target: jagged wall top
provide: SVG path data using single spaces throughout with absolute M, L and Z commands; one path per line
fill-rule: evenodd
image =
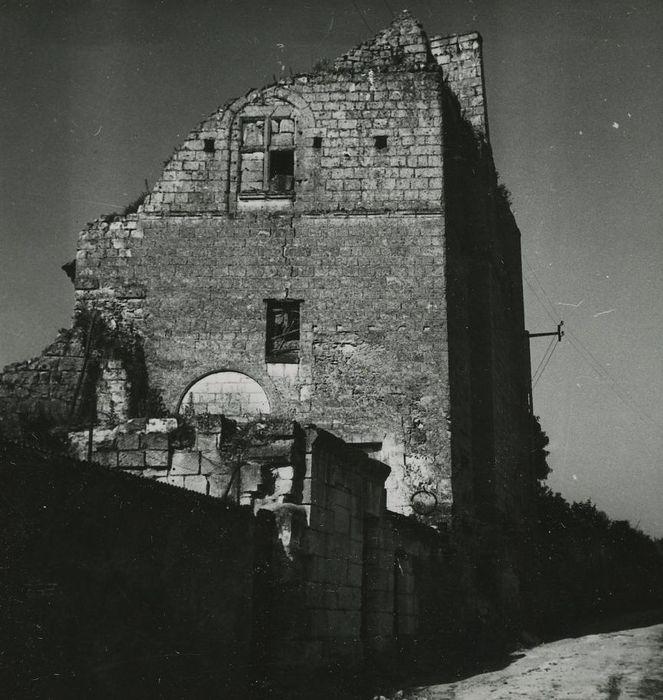
M 338 58 L 334 63 L 334 70 L 349 70 L 376 69 L 387 70 L 391 68 L 421 69 L 436 63 L 430 51 L 428 39 L 421 24 L 405 9 L 388 27 L 380 32 L 372 39 L 362 44 Z

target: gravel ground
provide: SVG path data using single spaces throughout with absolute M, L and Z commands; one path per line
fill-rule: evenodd
M 663 699 L 663 624 L 567 639 L 538 646 L 515 654 L 513 662 L 502 670 L 477 675 L 461 681 L 412 689 L 399 696 L 412 700 L 549 700 L 563 699 L 574 700 Z

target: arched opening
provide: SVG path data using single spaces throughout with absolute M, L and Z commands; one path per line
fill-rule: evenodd
M 257 382 L 247 375 L 233 371 L 218 371 L 203 376 L 189 386 L 182 397 L 178 410 L 181 418 L 178 438 L 174 445 L 169 476 L 185 488 L 190 488 L 212 496 L 224 498 L 235 497 L 239 500 L 242 486 L 240 482 L 247 474 L 238 470 L 244 464 L 232 450 L 223 456 L 220 449 L 234 435 L 239 424 L 245 424 L 271 412 L 269 401 L 265 392 Z M 260 469 L 252 475 L 259 481 Z
M 179 408 L 179 414 L 189 413 L 194 415 L 198 418 L 205 416 L 222 416 L 240 422 L 246 421 L 259 415 L 271 413 L 271 408 L 266 393 L 256 381 L 247 375 L 233 371 L 219 371 L 207 375 L 194 382 L 183 395 Z

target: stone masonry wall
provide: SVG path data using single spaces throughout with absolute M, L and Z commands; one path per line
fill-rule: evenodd
M 393 468 L 388 484 L 390 508 L 408 513 L 411 494 L 422 486 L 435 490 L 441 507 L 435 517 L 448 517 L 452 500 L 452 464 L 456 494 L 471 508 L 481 488 L 489 501 L 499 480 L 500 509 L 508 511 L 513 479 L 519 478 L 522 435 L 512 420 L 526 383 L 513 367 L 523 351 L 513 339 L 521 331 L 522 307 L 516 224 L 496 224 L 494 166 L 484 139 L 486 129 L 480 39 L 476 34 L 428 40 L 417 22 L 405 13 L 376 38 L 314 73 L 250 93 L 219 110 L 191 134 L 175 154 L 137 215 L 99 219 L 81 233 L 76 261 L 76 309 L 102 311 L 107 322 L 118 319 L 143 337 L 149 383 L 173 413 L 187 388 L 208 372 L 239 371 L 259 383 L 274 414 L 318 423 L 352 441 L 366 444 Z M 275 194 L 269 190 L 243 192 L 244 122 L 259 119 L 266 138 L 291 140 L 294 162 L 294 189 Z M 299 363 L 265 362 L 266 299 L 301 301 Z M 109 368 L 100 388 L 102 414 L 116 412 L 110 401 L 122 403 L 122 367 Z M 501 311 L 505 304 L 513 309 L 508 319 Z
M 254 91 L 212 116 L 191 133 L 166 166 L 163 176 L 143 205 L 143 212 L 152 214 L 220 212 L 263 209 L 301 213 L 315 211 L 399 210 L 434 211 L 440 209 L 442 196 L 441 117 L 439 106 L 440 75 L 433 69 L 415 72 L 371 72 L 367 69 L 356 73 L 323 73 L 299 77 L 285 84 Z M 293 200 L 237 200 L 240 118 L 273 113 L 278 108 L 289 108 L 296 122 L 295 145 L 295 170 L 296 194 Z M 387 136 L 385 148 L 376 148 L 375 136 Z M 205 151 L 205 140 L 214 142 L 214 151 Z
M 124 321 L 139 326 L 143 318 L 142 302 L 146 293 L 145 284 L 133 255 L 133 247 L 142 237 L 142 230 L 136 214 L 124 216 L 103 217 L 92 222 L 79 234 L 76 257 L 75 280 L 75 309 L 93 308 L 103 312 L 110 318 L 119 317 Z
M 77 416 L 72 414 L 76 390 L 82 373 L 84 350 L 80 333 L 73 330 L 61 331 L 54 343 L 48 346 L 40 356 L 31 360 L 8 365 L 0 371 L 0 431 L 11 437 L 24 436 L 26 430 L 42 430 L 54 425 L 64 425 Z
M 289 557 L 278 565 L 277 603 L 272 607 L 279 633 L 274 642 L 272 659 L 303 667 L 316 666 L 322 660 L 338 660 L 351 667 L 365 661 L 396 659 L 399 652 L 411 652 L 419 643 L 418 660 L 423 661 L 429 650 L 431 659 L 440 650 L 433 640 L 444 638 L 439 631 L 454 618 L 454 594 L 451 584 L 455 571 L 450 564 L 448 536 L 386 512 L 384 482 L 388 470 L 383 465 L 325 431 L 310 428 L 306 432 L 306 474 L 301 501 L 308 519 L 298 518 L 297 505 L 283 506 L 275 513 Z
M 463 117 L 450 96 L 445 123 L 445 187 L 448 270 L 448 309 L 450 354 L 453 460 L 459 468 L 454 473 L 454 486 L 457 514 L 486 520 L 507 519 L 513 524 L 522 523 L 532 498 L 529 453 L 529 355 L 525 330 L 520 252 L 520 233 L 510 211 L 508 193 L 498 182 L 490 148 Z
M 278 431 L 273 422 L 262 425 L 262 417 L 253 422 L 266 434 L 254 437 L 251 443 L 234 452 L 229 451 L 227 435 L 222 434 L 221 426 L 210 425 L 191 429 L 190 444 L 182 445 L 182 421 L 175 418 L 148 419 L 138 418 L 123 422 L 116 426 L 73 431 L 68 434 L 71 453 L 80 460 L 86 459 L 91 447 L 92 462 L 111 469 L 235 503 L 259 508 L 281 503 L 286 499 L 301 499 L 304 475 L 295 450 L 295 437 L 292 423 L 278 421 Z M 299 482 L 293 483 L 297 469 Z
M 106 650 L 119 660 L 137 653 L 127 636 L 132 630 L 149 649 L 176 648 L 194 652 L 203 680 L 227 676 L 226 660 L 233 659 L 242 675 L 251 667 L 317 669 L 331 664 L 357 667 L 367 659 L 389 663 L 399 651 L 409 653 L 420 643 L 416 658 L 439 653 L 440 632 L 454 617 L 453 569 L 447 535 L 387 512 L 384 483 L 388 468 L 327 432 L 311 427 L 284 436 L 279 432 L 248 450 L 246 467 L 267 485 L 269 469 L 276 478 L 271 497 L 258 487 L 251 494 L 253 509 L 237 508 L 218 500 L 172 488 L 172 481 L 154 485 L 119 473 L 126 464 L 104 469 L 30 452 L 17 445 L 0 445 L 0 467 L 6 474 L 13 504 L 20 504 L 25 520 L 11 518 L 12 523 L 40 521 L 25 552 L 14 557 L 12 571 L 21 586 L 25 576 L 49 592 L 53 617 L 39 613 L 38 621 L 56 641 L 65 633 L 94 647 L 82 654 L 83 663 L 95 657 L 97 640 L 105 640 Z M 95 436 L 96 456 L 112 452 L 110 441 L 115 440 L 115 456 L 131 452 L 130 438 L 162 437 L 167 420 L 113 433 Z M 74 605 L 96 610 L 100 616 L 113 609 L 114 623 L 79 626 L 80 615 L 57 616 Z M 69 646 L 62 675 L 78 652 Z M 85 670 L 97 679 L 99 663 Z M 97 682 L 113 682 L 103 672 Z M 216 579 L 223 570 L 223 585 Z
M 444 77 L 452 92 L 458 100 L 462 115 L 478 133 L 488 140 L 489 134 L 485 92 L 481 36 L 476 32 L 466 34 L 443 37 L 438 36 L 430 38 L 430 50 L 442 69 Z
M 395 474 L 390 481 L 393 508 L 409 505 L 409 495 L 420 481 L 430 481 L 443 502 L 450 496 L 447 424 L 446 333 L 444 290 L 443 222 L 440 216 L 356 216 L 328 217 L 243 217 L 230 220 L 219 217 L 142 218 L 143 240 L 134 244 L 134 259 L 140 266 L 143 282 L 150 291 L 144 302 L 145 349 L 150 379 L 162 394 L 168 409 L 175 411 L 186 388 L 197 378 L 213 371 L 230 370 L 247 374 L 260 384 L 269 398 L 272 414 L 289 416 L 302 422 L 313 421 L 358 442 L 394 442 L 396 455 L 388 460 Z M 265 363 L 265 298 L 301 299 L 300 361 L 296 365 Z
M 423 31 L 422 25 L 405 10 L 398 17 L 390 26 L 378 33 L 375 37 L 343 55 L 334 62 L 334 68 L 354 71 L 363 69 L 368 66 L 378 69 L 387 69 L 395 65 L 402 69 L 415 70 L 423 68 L 429 62 L 430 54 L 427 38 Z
M 360 442 L 383 442 L 394 474 L 390 479 L 392 509 L 405 507 L 420 481 L 430 482 L 444 504 L 450 495 L 447 425 L 448 391 L 446 380 L 443 223 L 440 215 L 408 216 L 365 216 L 305 217 L 179 218 L 175 221 L 143 217 L 139 224 L 142 237 L 132 237 L 130 265 L 119 266 L 113 243 L 107 245 L 108 265 L 97 253 L 93 268 L 78 265 L 81 277 L 99 282 L 95 289 L 79 291 L 79 301 L 91 305 L 125 303 L 114 290 L 136 289 L 132 270 L 140 271 L 141 288 L 150 290 L 145 299 L 126 299 L 127 307 L 145 335 L 145 350 L 151 383 L 161 391 L 167 408 L 175 412 L 187 387 L 198 377 L 217 370 L 231 370 L 248 374 L 266 390 L 273 413 L 322 424 L 345 438 Z M 265 299 L 286 297 L 302 299 L 300 363 L 291 366 L 265 363 Z M 110 227 L 96 235 L 109 236 Z
M 452 618 L 446 594 L 450 573 L 444 536 L 427 527 L 387 514 L 384 483 L 390 469 L 324 430 L 272 424 L 262 438 L 245 447 L 233 490 L 227 489 L 234 464 L 223 451 L 218 435 L 199 433 L 189 451 L 173 447 L 175 419 L 133 420 L 115 429 L 98 429 L 93 432 L 93 460 L 109 468 L 251 506 L 254 512 L 267 509 L 274 517 L 275 535 L 270 562 L 265 564 L 273 577 L 269 617 L 264 644 L 272 664 L 317 666 L 329 659 L 342 660 L 352 665 L 365 655 L 383 658 L 418 640 L 433 638 L 439 621 Z M 88 433 L 71 433 L 72 442 L 80 457 L 86 456 Z

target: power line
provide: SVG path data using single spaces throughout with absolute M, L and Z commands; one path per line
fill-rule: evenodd
M 543 364 L 548 353 L 555 342 L 555 341 L 554 337 L 549 343 L 536 369 L 533 374 L 533 377 L 537 375 L 540 369 Z
M 628 407 L 641 418 L 659 430 L 663 428 L 649 413 L 633 400 L 631 396 L 621 388 L 609 372 L 576 333 L 567 328 L 567 333 L 571 345 L 597 375 L 613 392 L 624 406 Z M 539 301 L 549 317 L 554 321 L 556 311 L 550 298 L 527 258 L 523 255 L 524 260 L 539 288 L 540 294 L 526 276 L 525 280 L 531 290 Z M 539 364 L 541 370 L 533 382 L 533 388 L 539 380 L 543 371 L 550 360 L 552 352 L 546 361 L 544 354 L 545 365 Z
M 617 383 L 612 376 L 583 343 L 578 336 L 569 331 L 569 340 L 574 348 L 594 371 L 598 376 L 613 392 L 616 395 L 623 405 L 629 408 L 652 426 L 659 430 L 663 428 L 650 414 L 637 403 L 633 399 L 628 392 L 624 391 Z
M 529 262 L 527 258 L 523 254 L 523 257 L 531 275 L 538 285 L 543 295 L 543 299 L 531 283 L 526 275 L 525 280 L 528 286 L 535 295 L 542 305 L 542 306 L 552 320 L 556 323 L 560 320 L 560 315 L 558 311 L 548 295 L 533 267 Z
M 547 365 L 549 357 L 551 356 L 559 340 L 553 337 L 545 351 L 543 356 L 532 377 L 532 387 L 533 389 L 544 370 Z
M 539 373 L 537 377 L 535 377 L 533 381 L 532 388 L 534 388 L 542 376 L 550 361 L 559 343 L 553 339 L 552 348 Z

